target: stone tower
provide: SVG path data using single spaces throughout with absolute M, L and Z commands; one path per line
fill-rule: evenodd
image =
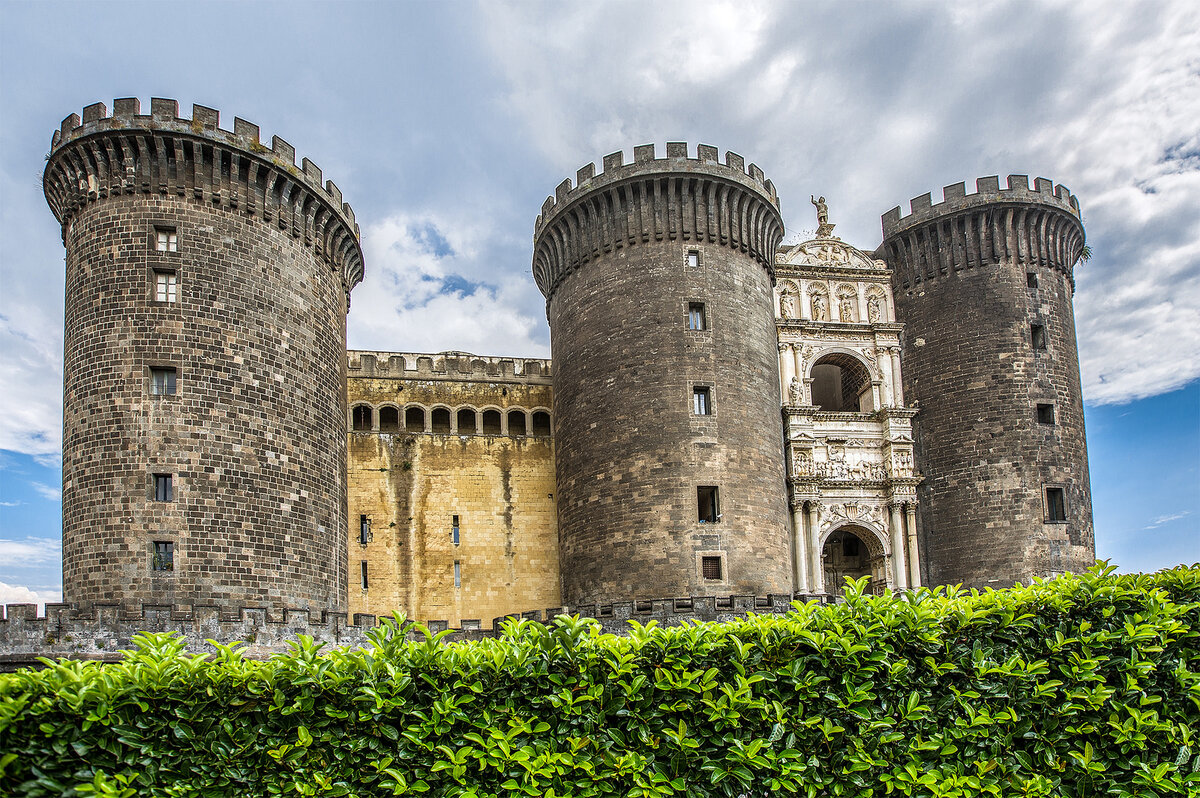
M 626 165 L 620 152 L 607 156 L 599 176 L 591 163 L 578 171 L 576 188 L 566 179 L 544 205 L 535 225 L 533 274 L 545 297 L 552 339 L 557 496 L 563 600 L 571 605 L 666 596 L 791 593 L 791 581 L 773 297 L 775 250 L 783 231 L 775 189 L 758 167 L 729 152 L 720 164 L 716 148 L 701 145 L 691 159 L 685 143 L 668 143 L 666 159 L 656 159 L 653 144 L 634 148 L 634 163 Z
M 1084 248 L 1084 233 L 1077 200 L 1065 188 L 1039 177 L 1031 190 L 1026 176 L 1010 176 L 1004 190 L 995 176 L 979 179 L 976 193 L 967 195 L 962 183 L 944 188 L 944 201 L 933 206 L 929 193 L 911 201 L 911 214 L 902 218 L 898 207 L 883 215 L 883 243 L 878 253 L 890 264 L 898 319 L 906 324 L 903 383 L 906 398 L 916 406 L 917 462 L 926 478 L 919 489 L 921 544 L 929 584 L 962 583 L 970 587 L 995 587 L 1089 567 L 1094 561 L 1093 526 L 1079 369 L 1072 308 L 1073 268 Z
M 220 129 L 218 111 L 194 105 L 192 119 L 180 118 L 175 100 L 152 99 L 150 115 L 142 115 L 138 99 L 117 99 L 111 118 L 100 102 L 68 117 L 54 135 L 43 181 L 46 198 L 62 229 L 66 258 L 63 479 L 63 551 L 65 602 L 86 606 L 96 602 L 270 606 L 342 611 L 346 601 L 346 463 L 344 379 L 345 323 L 350 291 L 363 277 L 363 261 L 353 214 L 336 187 L 307 158 L 297 169 L 293 147 L 278 137 L 264 147 L 257 126 L 236 118 L 232 132 Z

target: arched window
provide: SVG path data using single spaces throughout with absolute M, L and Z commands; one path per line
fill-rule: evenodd
M 358 431 L 368 431 L 372 429 L 373 425 L 373 412 L 371 407 L 367 405 L 356 405 L 352 411 L 352 429 Z
M 399 412 L 397 408 L 388 406 L 380 409 L 379 414 L 379 424 L 381 432 L 395 432 L 399 430 Z
M 501 434 L 502 428 L 502 419 L 500 411 L 496 410 L 487 410 L 483 412 L 483 433 L 496 435 Z
M 536 436 L 548 436 L 552 434 L 550 414 L 544 411 L 538 411 L 533 414 L 532 421 L 532 434 Z
M 814 405 L 827 412 L 869 412 L 873 410 L 872 390 L 870 373 L 863 363 L 851 355 L 838 353 L 824 356 L 815 363 L 812 369 L 812 401 Z
M 517 436 L 523 436 L 527 434 L 526 413 L 521 410 L 510 410 L 508 414 L 508 430 L 510 435 Z
M 451 420 L 450 411 L 445 408 L 434 408 L 431 414 L 431 425 L 433 433 L 449 433 L 451 430 Z
M 478 432 L 476 411 L 469 408 L 459 409 L 457 416 L 457 424 L 459 434 L 475 434 Z
M 405 411 L 405 431 L 419 433 L 425 431 L 425 410 L 421 407 L 408 407 Z

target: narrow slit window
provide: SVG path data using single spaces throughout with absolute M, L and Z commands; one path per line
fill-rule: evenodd
M 1031 332 L 1031 344 L 1034 350 L 1045 350 L 1047 347 L 1047 343 L 1045 326 L 1041 324 L 1032 324 L 1030 328 Z
M 455 560 L 453 565 L 454 581 L 454 586 L 457 588 L 461 588 L 461 565 L 459 560 Z
M 169 502 L 173 501 L 173 475 L 169 474 L 154 474 L 154 500 L 157 502 Z
M 1038 275 L 1034 272 L 1027 272 L 1027 287 L 1032 288 L 1038 288 Z
M 370 540 L 371 534 L 370 517 L 364 514 L 360 516 L 360 536 L 359 541 L 361 545 L 366 545 Z
M 717 486 L 699 486 L 697 490 L 698 520 L 702 523 L 717 523 L 721 518 L 718 490 Z
M 452 515 L 452 524 L 451 537 L 453 545 L 457 546 L 460 545 L 460 519 L 459 515 Z
M 719 556 L 702 556 L 701 561 L 702 579 L 719 581 L 723 579 L 722 569 L 722 558 Z
M 703 330 L 707 329 L 705 307 L 704 303 L 689 303 L 688 312 L 688 329 L 693 330 Z
M 712 411 L 711 393 L 709 388 L 705 387 L 695 387 L 693 390 L 693 411 L 694 415 L 702 416 L 711 415 Z
M 1060 487 L 1047 487 L 1045 491 L 1046 513 L 1046 521 L 1050 523 L 1062 523 L 1067 521 L 1065 490 Z
M 173 541 L 154 541 L 152 545 L 152 560 L 151 567 L 152 571 L 167 572 L 173 571 Z
M 175 303 L 177 300 L 177 276 L 175 272 L 171 271 L 160 271 L 156 270 L 154 273 L 155 281 L 155 297 L 156 301 L 166 303 Z
M 151 369 L 151 395 L 172 395 L 176 394 L 177 382 L 177 372 L 176 368 L 156 367 Z
M 690 250 L 687 254 L 687 265 L 690 267 L 698 267 L 700 258 L 698 250 Z
M 1037 405 L 1037 419 L 1038 423 L 1046 425 L 1055 425 L 1055 409 L 1053 404 L 1041 403 Z
M 368 588 L 368 563 L 365 559 L 360 562 L 360 569 L 361 589 L 365 592 Z
M 156 235 L 155 240 L 156 246 L 156 250 L 160 252 L 178 252 L 178 238 L 177 231 L 172 228 L 155 228 Z

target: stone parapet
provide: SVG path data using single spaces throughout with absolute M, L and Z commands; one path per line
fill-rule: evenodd
M 103 197 L 127 194 L 166 194 L 192 197 L 214 207 L 239 210 L 289 231 L 342 273 L 347 294 L 363 278 L 363 260 L 354 213 L 333 181 L 323 181 L 321 168 L 305 157 L 297 168 L 294 147 L 275 135 L 269 147 L 259 142 L 259 126 L 236 117 L 232 132 L 219 127 L 219 111 L 194 104 L 191 119 L 179 117 L 177 100 L 152 98 L 150 115 L 142 115 L 138 98 L 115 99 L 111 117 L 105 103 L 95 103 L 67 117 L 53 134 L 43 183 L 50 208 L 65 229 L 80 208 Z
M 523 359 L 481 356 L 463 352 L 444 352 L 435 354 L 417 353 L 375 352 L 352 350 L 347 352 L 348 377 L 384 378 L 416 380 L 513 380 L 524 383 L 552 384 L 552 365 L 550 359 Z

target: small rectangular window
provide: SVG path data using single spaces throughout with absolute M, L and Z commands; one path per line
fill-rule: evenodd
M 717 486 L 700 486 L 697 488 L 698 520 L 702 523 L 714 523 L 719 522 L 722 516 L 720 512 L 718 490 Z
M 1051 425 L 1055 425 L 1055 409 L 1053 404 L 1037 404 L 1037 420 L 1039 424 Z
M 1045 326 L 1041 324 L 1031 324 L 1031 344 L 1034 350 L 1045 350 L 1047 346 Z
M 687 254 L 687 265 L 690 267 L 698 267 L 699 263 L 699 254 L 698 250 L 690 250 Z
M 688 310 L 688 329 L 693 330 L 706 330 L 706 324 L 705 305 L 702 303 L 689 303 Z
M 460 519 L 458 515 L 452 515 L 452 527 L 451 536 L 453 545 L 460 545 Z
M 169 541 L 153 541 L 151 570 L 164 572 L 173 571 L 173 542 Z
M 1034 272 L 1027 272 L 1027 286 L 1030 288 L 1038 288 L 1038 275 Z
M 369 516 L 362 514 L 360 517 L 360 544 L 365 545 L 370 541 L 371 535 L 370 521 Z
M 1067 521 L 1065 490 L 1060 487 L 1048 487 L 1045 489 L 1046 521 L 1050 523 L 1062 523 Z
M 702 578 L 706 580 L 722 580 L 722 562 L 720 556 L 702 556 L 701 561 Z
M 360 567 L 361 589 L 365 592 L 368 588 L 368 563 L 365 559 L 360 562 Z
M 461 587 L 461 568 L 460 561 L 455 560 L 453 564 L 454 580 L 454 585 L 457 589 Z
M 155 502 L 169 502 L 173 501 L 173 475 L 169 474 L 153 474 Z
M 174 303 L 177 301 L 177 276 L 174 272 L 157 270 L 154 272 L 155 282 L 155 298 L 157 302 Z
M 695 387 L 693 391 L 693 413 L 696 415 L 710 415 L 712 411 L 712 407 L 710 389 L 706 387 Z
M 162 252 L 178 252 L 178 238 L 176 230 L 171 228 L 156 228 L 156 250 Z
M 155 367 L 151 369 L 151 394 L 156 395 L 172 395 L 176 394 L 177 370 L 173 368 Z

